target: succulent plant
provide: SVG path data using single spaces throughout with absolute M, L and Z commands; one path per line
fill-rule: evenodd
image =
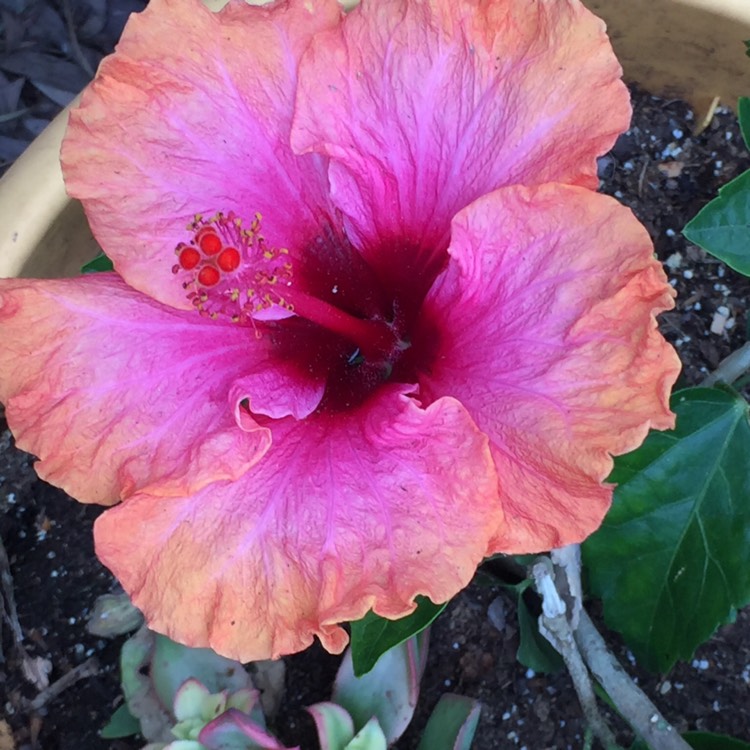
M 126 702 L 103 732 L 104 737 L 124 736 L 140 731 L 149 742 L 143 750 L 300 750 L 284 746 L 267 730 L 258 692 L 250 675 L 241 664 L 219 656 L 210 650 L 184 647 L 144 628 L 124 644 L 121 656 L 122 684 Z M 338 671 L 331 700 L 308 707 L 317 729 L 321 750 L 385 750 L 398 740 L 411 721 L 416 707 L 427 655 L 428 629 L 385 652 L 371 671 L 360 677 L 354 676 L 351 653 L 347 652 Z M 419 750 L 469 750 L 479 717 L 479 703 L 460 696 L 444 695 L 429 721 Z

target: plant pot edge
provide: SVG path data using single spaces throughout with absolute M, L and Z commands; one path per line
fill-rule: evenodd
M 750 61 L 743 54 L 741 41 L 750 37 L 750 3 L 745 0 L 584 0 L 585 4 L 605 19 L 615 48 L 624 68 L 626 80 L 637 82 L 654 93 L 688 99 L 701 117 L 713 98 L 719 96 L 724 103 L 734 106 L 737 96 L 750 93 Z M 0 278 L 72 276 L 78 273 L 82 264 L 94 256 L 98 249 L 79 203 L 66 196 L 59 160 L 60 145 L 66 128 L 69 110 L 77 100 L 57 116 L 31 144 L 0 181 Z M 710 70 L 706 69 L 706 54 L 713 55 Z

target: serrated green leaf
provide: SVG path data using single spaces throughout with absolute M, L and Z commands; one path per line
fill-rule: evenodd
M 81 273 L 85 274 L 110 271 L 114 270 L 112 262 L 104 253 L 100 253 L 97 257 L 82 266 Z
M 683 229 L 683 233 L 688 240 L 698 245 L 737 271 L 745 275 L 750 275 L 750 170 L 742 174 L 720 189 L 719 195 L 706 205 Z
M 470 750 L 473 739 L 480 717 L 481 707 L 479 702 L 468 697 L 452 694 L 444 694 L 433 711 L 426 726 L 417 750 Z
M 382 654 L 420 632 L 430 625 L 448 604 L 435 605 L 428 597 L 417 597 L 417 609 L 410 616 L 397 620 L 387 620 L 369 611 L 360 621 L 351 622 L 351 650 L 355 676 L 360 677 L 370 671 Z
M 100 736 L 105 739 L 117 739 L 135 735 L 141 731 L 140 722 L 130 712 L 126 704 L 122 704 L 114 713 L 108 722 L 101 730 Z
M 671 404 L 678 417 L 675 431 L 652 432 L 639 450 L 617 459 L 610 480 L 618 483 L 613 504 L 601 528 L 583 544 L 583 556 L 593 593 L 602 598 L 607 625 L 621 633 L 641 664 L 657 672 L 667 672 L 678 659 L 690 659 L 696 647 L 733 616 L 734 610 L 750 601 L 750 429 L 747 402 L 731 392 L 715 389 L 695 388 L 674 393 Z
M 750 98 L 746 97 L 739 97 L 738 104 L 738 118 L 742 134 L 746 147 L 750 149 Z
M 533 616 L 520 593 L 518 599 L 518 618 L 520 637 L 520 642 L 516 657 L 522 665 L 533 670 L 538 673 L 553 674 L 561 672 L 564 666 L 562 658 L 554 648 L 540 632 L 538 625 L 538 619 Z

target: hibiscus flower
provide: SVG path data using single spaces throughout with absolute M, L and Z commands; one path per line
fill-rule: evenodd
M 179 641 L 245 661 L 296 652 L 318 637 L 327 649 L 339 653 L 348 639 L 340 623 L 374 612 L 393 619 L 410 613 L 419 594 L 444 602 L 468 583 L 483 557 L 498 552 L 532 552 L 579 541 L 596 529 L 610 504 L 612 456 L 636 448 L 650 429 L 673 426 L 667 398 L 680 365 L 657 330 L 654 315 L 672 306 L 673 297 L 646 233 L 627 209 L 596 192 L 595 160 L 628 125 L 630 103 L 602 24 L 575 0 L 368 0 L 345 16 L 334 0 L 283 0 L 259 9 L 235 0 L 216 14 L 194 0 L 154 0 L 129 22 L 116 53 L 106 60 L 72 116 L 62 155 L 67 188 L 83 202 L 93 230 L 117 271 L 69 280 L 1 282 L 0 395 L 19 446 L 39 456 L 38 474 L 83 502 L 115 505 L 95 522 L 96 552 L 122 583 L 153 628 Z

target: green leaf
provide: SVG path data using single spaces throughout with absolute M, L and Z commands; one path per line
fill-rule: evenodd
M 749 58 L 750 56 L 750 40 L 745 40 L 744 43 L 746 48 L 745 53 Z
M 694 732 L 688 732 L 681 736 L 693 750 L 750 750 L 750 744 L 725 735 L 721 735 L 712 733 Z M 641 739 L 637 739 L 630 748 L 629 750 L 650 750 L 649 746 Z
M 104 253 L 101 253 L 95 258 L 84 265 L 81 269 L 81 273 L 85 274 L 110 271 L 114 270 L 112 262 Z
M 332 702 L 324 702 L 310 706 L 306 709 L 315 721 L 320 746 L 322 750 L 344 750 L 355 734 L 353 720 L 347 711 L 342 707 Z
M 470 750 L 473 739 L 480 717 L 480 702 L 463 696 L 452 694 L 444 694 L 440 699 L 429 719 L 417 750 Z
M 750 275 L 750 170 L 745 172 L 720 189 L 719 195 L 706 205 L 683 229 L 683 233 L 688 240 L 698 245 L 737 271 L 745 275 Z
M 122 704 L 114 713 L 107 724 L 103 728 L 100 733 L 101 737 L 105 739 L 116 739 L 138 734 L 141 730 L 140 722 L 130 712 L 126 704 Z
M 607 625 L 620 632 L 643 665 L 657 672 L 667 672 L 678 659 L 689 659 L 697 646 L 709 638 L 718 626 L 731 620 L 735 609 L 750 601 L 750 429 L 747 402 L 725 390 L 697 388 L 677 392 L 670 403 L 678 418 L 675 431 L 652 432 L 638 450 L 617 459 L 610 480 L 618 483 L 613 504 L 601 528 L 583 544 L 583 555 L 593 593 L 602 598 Z
M 750 745 L 746 742 L 724 735 L 700 732 L 687 732 L 682 736 L 694 750 L 750 750 Z
M 355 736 L 346 747 L 345 750 L 387 750 L 387 740 L 376 718 L 372 718 Z
M 390 746 L 402 735 L 411 721 L 418 701 L 419 690 L 427 659 L 429 631 L 424 629 L 418 634 L 390 649 L 381 656 L 372 670 L 359 677 L 354 674 L 351 648 L 345 653 L 334 681 L 331 701 L 345 709 L 353 719 L 355 731 L 359 731 L 372 717 L 376 716 Z
M 560 655 L 540 632 L 538 625 L 538 619 L 532 615 L 522 595 L 518 595 L 518 619 L 520 635 L 520 642 L 516 657 L 522 665 L 533 670 L 538 673 L 551 674 L 558 673 L 563 670 L 564 664 Z
M 388 620 L 369 612 L 360 620 L 351 623 L 351 649 L 355 676 L 360 677 L 370 671 L 382 654 L 428 627 L 446 607 L 448 603 L 437 605 L 425 597 L 417 597 L 417 609 L 410 615 L 398 620 Z
M 739 122 L 742 134 L 746 147 L 750 149 L 750 98 L 746 97 L 740 97 L 738 101 L 738 114 Z

